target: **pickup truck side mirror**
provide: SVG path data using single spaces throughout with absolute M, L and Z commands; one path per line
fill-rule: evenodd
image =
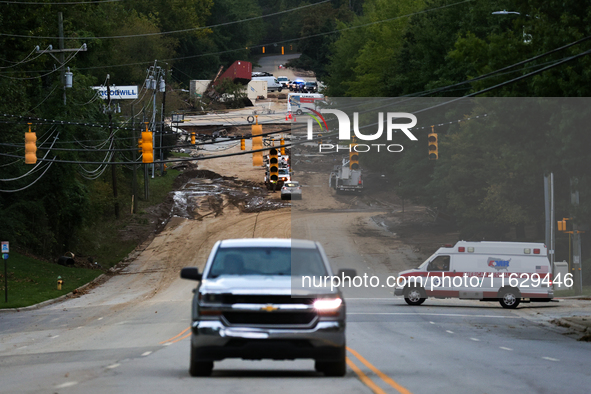
M 185 267 L 181 269 L 180 277 L 184 279 L 186 279 L 200 281 L 202 280 L 202 274 L 198 272 L 198 268 L 196 267 Z
M 357 276 L 356 270 L 354 269 L 340 269 L 338 272 L 338 277 L 341 278 L 345 278 L 349 277 L 352 279 Z

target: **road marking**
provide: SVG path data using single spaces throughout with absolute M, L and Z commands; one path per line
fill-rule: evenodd
M 504 347 L 500 347 L 500 349 L 507 350 L 508 351 L 512 351 L 513 349 L 512 348 Z
M 178 334 L 174 336 L 173 337 L 159 343 L 160 344 L 164 344 L 168 342 L 175 343 L 170 341 L 172 341 L 177 338 L 186 333 L 190 328 L 191 327 L 187 327 L 186 329 L 182 331 Z
M 141 354 L 143 355 L 140 356 L 145 357 L 151 354 L 153 352 L 151 351 L 147 351 Z
M 69 381 L 71 382 L 67 382 L 54 386 L 57 389 L 65 388 L 74 386 L 75 385 L 79 383 L 76 381 Z
M 479 339 L 475 338 L 469 338 L 473 341 L 481 341 Z
M 351 353 L 360 361 L 367 367 L 375 373 L 386 383 L 395 389 L 402 394 L 412 394 L 411 392 L 396 382 L 377 368 L 370 363 L 356 351 L 348 347 L 347 346 L 347 350 Z
M 477 317 L 498 318 L 515 319 L 519 319 L 522 317 L 516 316 L 489 315 L 481 315 L 459 314 L 454 314 L 432 313 L 415 313 L 407 312 L 409 313 L 403 312 L 347 312 L 347 315 L 414 315 L 421 316 L 419 315 L 426 316 L 441 316 L 464 317 Z
M 55 335 L 51 337 L 50 338 L 50 339 L 54 339 L 58 337 L 59 337 L 59 335 Z
M 115 363 L 115 364 L 110 365 L 105 368 L 109 369 L 113 369 L 118 367 L 119 366 L 121 365 L 119 363 Z
M 432 321 L 428 322 L 431 324 L 435 324 L 436 323 Z
M 103 319 L 103 317 L 101 317 L 97 319 L 99 321 Z
M 346 360 L 348 366 L 358 375 L 360 380 L 367 386 L 376 394 L 386 394 L 386 392 L 378 386 L 362 371 L 347 357 Z
M 191 332 L 190 332 L 185 335 L 175 340 L 170 342 L 172 344 L 178 342 L 191 336 Z
M 80 326 L 75 329 L 80 329 L 84 327 L 82 326 Z
M 450 330 L 446 330 L 447 333 L 453 334 L 454 332 Z
M 556 362 L 560 361 L 559 359 L 548 357 L 542 357 L 543 359 Z
M 26 348 L 27 346 L 26 344 L 25 346 L 19 347 L 18 346 L 17 350 Z

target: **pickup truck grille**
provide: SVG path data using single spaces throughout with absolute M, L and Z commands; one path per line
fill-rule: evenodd
M 317 316 L 315 312 L 234 312 L 229 312 L 229 311 L 222 314 L 229 324 L 234 325 L 309 325 Z
M 313 304 L 315 300 L 314 298 L 297 297 L 293 297 L 290 295 L 244 295 L 222 294 L 222 304 L 238 304 L 236 303 L 246 304 Z

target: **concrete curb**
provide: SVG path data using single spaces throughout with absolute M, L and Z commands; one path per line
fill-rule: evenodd
M 100 275 L 91 281 L 81 286 L 66 294 L 59 297 L 41 302 L 37 304 L 19 308 L 10 308 L 0 309 L 0 313 L 14 313 L 39 309 L 43 307 L 64 301 L 73 297 L 87 289 L 87 288 L 102 284 L 112 277 L 116 272 L 121 270 L 129 263 L 135 260 L 151 243 L 154 238 L 154 233 L 148 239 L 139 245 L 132 251 L 121 261 L 114 266 L 110 268 L 107 272 Z
M 91 281 L 68 293 L 57 298 L 52 299 L 41 302 L 37 304 L 19 308 L 12 308 L 0 309 L 0 313 L 8 313 L 12 312 L 15 313 L 23 311 L 28 311 L 37 309 L 72 298 L 76 293 L 79 293 L 92 286 L 96 284 L 102 283 L 112 276 L 107 274 L 102 274 L 97 277 Z

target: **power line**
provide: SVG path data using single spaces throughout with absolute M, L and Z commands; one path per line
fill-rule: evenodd
M 63 37 L 60 39 L 73 40 L 82 40 L 105 39 L 113 39 L 130 38 L 154 36 L 182 33 L 196 31 L 240 23 L 261 19 L 282 14 L 307 8 L 329 2 L 331 0 L 323 0 L 316 3 L 302 6 L 282 11 L 235 21 L 226 22 L 218 24 L 200 27 L 190 28 L 171 31 L 153 33 L 149 33 L 130 35 L 113 36 L 93 37 Z M 16 37 L 23 38 L 50 39 L 57 39 L 61 37 L 45 36 L 12 35 L 4 33 L 0 33 L 0 36 Z
M 288 43 L 302 40 L 355 29 L 381 23 L 393 21 L 399 19 L 410 17 L 416 15 L 454 6 L 459 5 L 473 1 L 474 0 L 465 0 L 459 2 L 423 10 L 416 12 L 382 20 L 335 30 L 327 32 L 304 36 L 296 38 L 262 44 L 250 46 L 247 48 L 238 48 L 215 52 L 211 52 L 194 55 L 164 59 L 161 61 L 173 61 L 196 58 L 206 56 L 218 55 L 250 49 L 259 48 L 266 46 Z M 112 65 L 85 67 L 79 67 L 78 70 L 90 70 L 108 68 L 124 67 L 129 66 L 146 65 L 152 62 L 138 62 Z M 65 38 L 68 39 L 83 39 L 79 37 L 74 38 Z M 40 70 L 36 72 L 45 72 L 48 70 Z M 287 11 L 297 10 L 296 8 Z M 0 33 L 0 36 L 7 35 Z M 316 3 L 313 5 L 322 4 L 320 3 Z M 22 36 L 28 38 L 30 36 Z M 111 37 L 103 37 L 107 39 Z M 152 33 L 155 34 L 162 34 L 160 33 Z
M 0 4 L 23 5 L 67 5 L 90 4 L 109 3 L 116 2 L 120 2 L 124 0 L 96 0 L 90 1 L 68 2 L 40 2 L 18 1 L 8 1 L 0 0 Z

